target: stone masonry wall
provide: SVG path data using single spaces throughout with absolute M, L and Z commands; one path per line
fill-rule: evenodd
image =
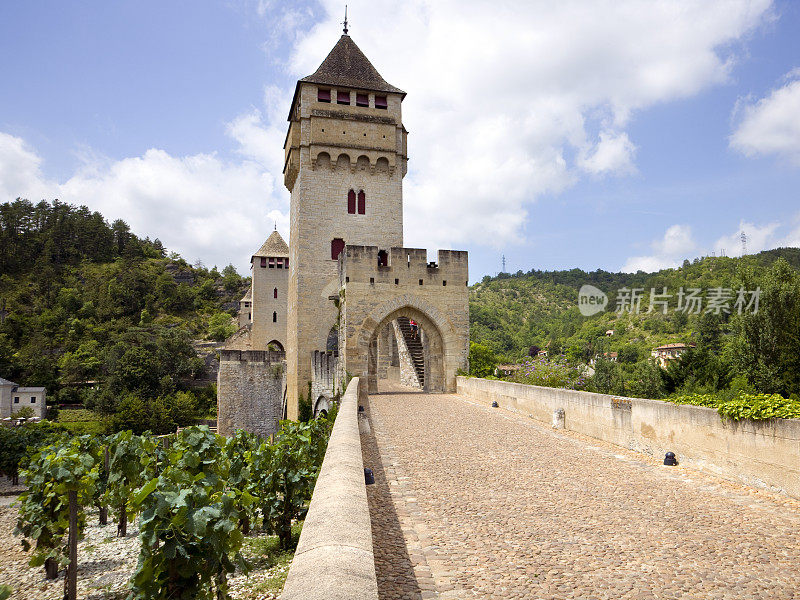
M 238 428 L 263 436 L 269 436 L 276 432 L 282 415 L 286 368 L 282 352 L 222 350 L 218 378 L 218 431 L 221 435 L 232 436 Z
M 339 280 L 344 290 L 344 301 L 340 325 L 340 343 L 345 340 L 345 350 L 339 354 L 345 357 L 347 369 L 352 375 L 365 378 L 371 390 L 376 383 L 376 373 L 372 373 L 370 367 L 370 343 L 380 328 L 399 316 L 413 317 L 427 333 L 425 386 L 428 391 L 456 391 L 455 374 L 458 369 L 467 367 L 469 336 L 468 295 L 468 258 L 466 252 L 439 250 L 437 263 L 427 263 L 427 250 L 397 247 L 389 248 L 387 266 L 378 266 L 378 246 L 352 246 L 348 244 L 340 259 Z
M 405 169 L 405 134 L 402 126 L 399 95 L 391 95 L 388 110 L 318 103 L 316 85 L 301 84 L 296 106 L 292 107 L 292 120 L 287 141 L 286 186 L 291 190 L 289 301 L 287 352 L 288 379 L 287 383 L 288 417 L 295 418 L 298 395 L 312 378 L 312 352 L 324 351 L 329 330 L 336 323 L 337 311 L 329 297 L 338 294 L 337 261 L 331 258 L 331 240 L 339 238 L 350 244 L 370 244 L 385 248 L 402 245 L 403 233 L 402 179 Z M 349 189 L 365 191 L 366 214 L 348 214 L 347 198 Z

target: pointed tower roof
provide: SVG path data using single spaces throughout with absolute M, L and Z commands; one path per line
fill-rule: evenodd
M 335 86 L 343 86 L 373 91 L 401 94 L 405 97 L 405 92 L 389 84 L 382 77 L 349 35 L 344 33 L 317 70 L 312 74 L 301 79 L 300 82 L 314 83 Z
M 254 253 L 253 257 L 289 257 L 289 250 L 288 246 L 280 234 L 275 229 L 271 234 L 258 251 Z

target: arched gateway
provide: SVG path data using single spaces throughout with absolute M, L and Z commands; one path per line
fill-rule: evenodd
M 428 263 L 426 251 L 416 249 L 390 248 L 388 265 L 378 264 L 378 247 L 347 246 L 340 259 L 340 281 L 343 289 L 340 318 L 346 336 L 340 336 L 340 356 L 348 373 L 367 379 L 370 391 L 376 391 L 378 377 L 388 375 L 394 366 L 409 373 L 404 383 L 411 382 L 430 392 L 454 392 L 456 371 L 467 367 L 468 341 L 468 317 L 467 258 L 465 252 L 439 251 L 439 263 Z

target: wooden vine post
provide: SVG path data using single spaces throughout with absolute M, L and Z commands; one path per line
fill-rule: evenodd
M 65 579 L 65 600 L 77 600 L 77 556 L 78 534 L 78 494 L 77 490 L 68 490 L 69 516 L 68 545 L 69 563 L 67 567 Z
M 107 504 L 102 504 L 99 509 L 99 525 L 107 525 L 108 521 L 108 508 Z M 104 446 L 104 471 L 106 479 L 108 477 L 110 457 L 109 453 L 108 446 Z

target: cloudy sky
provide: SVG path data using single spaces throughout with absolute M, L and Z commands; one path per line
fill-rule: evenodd
M 741 254 L 740 231 L 746 231 L 748 252 L 800 242 L 800 3 L 785 0 L 513 1 L 349 0 L 351 35 L 387 81 L 407 91 L 403 118 L 409 133 L 410 170 L 405 180 L 405 237 L 407 246 L 470 250 L 471 280 L 498 272 L 504 254 L 508 271 L 563 268 L 652 270 L 711 253 Z M 191 261 L 220 266 L 232 263 L 245 273 L 249 257 L 276 224 L 288 239 L 288 195 L 281 176 L 287 110 L 296 79 L 314 71 L 340 36 L 343 2 L 272 2 L 267 0 L 75 2 L 53 1 L 0 3 L 0 200 L 55 198 L 101 211 L 108 219 L 124 218 L 138 235 L 158 238 Z

